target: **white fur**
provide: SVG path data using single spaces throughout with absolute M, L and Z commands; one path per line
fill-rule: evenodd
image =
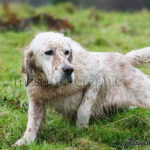
M 134 50 L 126 54 L 127 59 L 131 62 L 132 65 L 137 66 L 144 63 L 150 62 L 150 47 L 144 47 L 146 48 L 135 50 Z

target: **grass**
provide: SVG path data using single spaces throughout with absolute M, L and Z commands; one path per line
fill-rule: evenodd
M 27 117 L 28 102 L 21 72 L 23 49 L 37 33 L 48 30 L 45 25 L 40 25 L 36 26 L 32 26 L 29 30 L 17 32 L 13 31 L 0 32 L 0 149 L 34 150 L 67 149 L 69 150 L 74 149 L 89 149 L 93 150 L 100 149 L 104 150 L 119 149 L 119 150 L 124 148 L 129 149 L 149 149 L 149 146 L 123 146 L 124 143 L 129 141 L 129 139 L 143 141 L 150 141 L 150 113 L 149 109 L 143 109 L 139 108 L 133 109 L 127 109 L 119 111 L 105 119 L 92 120 L 88 129 L 80 129 L 75 128 L 74 124 L 64 119 L 52 109 L 47 110 L 46 120 L 43 124 L 36 140 L 34 143 L 28 146 L 23 146 L 15 148 L 11 146 L 23 135 L 26 127 Z M 12 5 L 11 8 L 15 12 L 21 17 L 26 17 L 31 15 L 29 14 L 37 14 L 43 12 L 49 13 L 57 17 L 66 18 L 74 25 L 74 31 L 66 33 L 66 35 L 71 37 L 80 43 L 90 51 L 113 51 L 125 53 L 133 49 L 144 48 L 142 47 L 150 46 L 150 12 L 146 10 L 141 10 L 143 11 L 133 13 L 123 12 L 105 12 L 99 11 L 94 8 L 84 10 L 80 8 L 77 8 L 69 3 L 54 6 L 47 5 L 35 9 L 26 5 Z M 148 64 L 138 68 L 150 76 L 150 65 Z M 0 5 L 0 16 L 4 16 L 4 13 Z

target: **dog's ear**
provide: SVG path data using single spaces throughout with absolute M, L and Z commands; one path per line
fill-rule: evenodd
M 27 49 L 28 50 L 25 50 L 24 56 L 24 60 L 22 68 L 22 72 L 26 74 L 26 86 L 28 86 L 30 84 L 34 77 L 33 72 L 34 61 L 33 56 L 33 52 Z

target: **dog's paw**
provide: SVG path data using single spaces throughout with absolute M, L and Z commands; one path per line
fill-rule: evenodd
M 27 144 L 30 144 L 24 139 L 22 138 L 18 140 L 14 145 L 15 146 L 19 146 Z
M 88 128 L 88 122 L 87 122 L 76 120 L 76 127 L 79 128 Z

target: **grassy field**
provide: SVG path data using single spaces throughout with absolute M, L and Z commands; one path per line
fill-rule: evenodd
M 42 24 L 37 26 L 33 26 L 27 30 L 18 32 L 12 31 L 0 32 L 0 149 L 34 150 L 66 149 L 71 150 L 71 149 L 78 150 L 76 149 L 90 150 L 99 150 L 124 149 L 122 148 L 139 150 L 138 149 L 144 150 L 150 149 L 148 146 L 124 146 L 124 143 L 130 140 L 146 141 L 150 141 L 150 110 L 138 108 L 121 110 L 115 113 L 112 113 L 107 119 L 92 120 L 89 125 L 88 129 L 76 129 L 73 123 L 63 119 L 61 115 L 57 114 L 54 109 L 48 109 L 45 122 L 43 124 L 36 140 L 34 143 L 28 146 L 24 146 L 15 148 L 11 146 L 24 134 L 26 126 L 27 118 L 28 102 L 21 72 L 23 49 L 31 40 L 34 36 L 36 34 L 43 31 L 48 31 L 47 27 Z M 133 13 L 121 12 L 102 12 L 93 8 L 85 10 L 76 7 L 68 3 L 63 5 L 53 6 L 44 6 L 35 9 L 28 6 L 14 5 L 11 6 L 12 10 L 20 17 L 26 17 L 31 15 L 29 14 L 38 14 L 43 12 L 47 12 L 56 17 L 65 18 L 74 26 L 74 31 L 67 32 L 66 36 L 69 36 L 80 43 L 90 51 L 115 51 L 125 53 L 133 49 L 144 48 L 142 47 L 150 46 L 150 12 L 146 10 L 141 10 L 143 11 Z M 139 67 L 143 72 L 150 75 L 150 65 L 149 64 Z M 3 17 L 4 13 L 0 5 L 0 16 Z

